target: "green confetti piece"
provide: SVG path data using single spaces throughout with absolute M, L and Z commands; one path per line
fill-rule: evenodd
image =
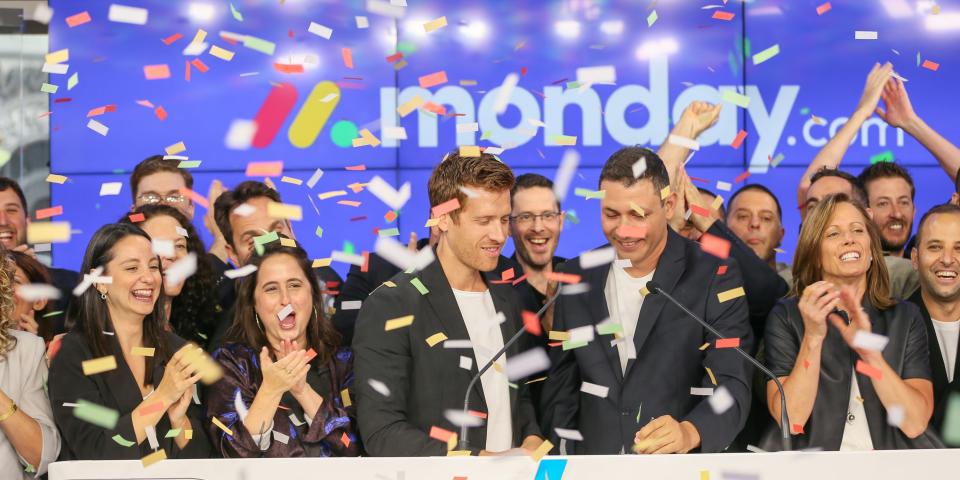
M 565 351 L 583 347 L 590 343 L 586 341 L 581 341 L 575 342 L 568 340 L 562 342 L 562 347 L 563 351 Z
M 178 163 L 178 168 L 197 168 L 200 166 L 201 162 L 200 160 L 183 160 Z
M 36 471 L 34 467 L 30 464 L 28 463 L 24 471 L 27 473 L 35 473 Z
M 758 65 L 772 58 L 780 53 L 780 48 L 779 44 L 776 44 L 754 55 L 753 56 L 753 64 Z
M 129 441 L 124 438 L 119 434 L 112 436 L 113 441 L 114 441 L 118 444 L 124 447 L 129 447 L 133 446 L 136 442 Z
M 177 429 L 172 429 L 168 430 L 164 438 L 174 438 L 180 435 L 181 431 L 181 428 L 175 428 Z
M 76 418 L 101 427 L 108 430 L 114 429 L 119 419 L 119 412 L 109 408 L 81 399 L 77 401 L 78 406 L 74 408 L 73 414 Z
M 59 86 L 46 83 L 41 84 L 40 92 L 46 93 L 53 94 L 57 92 Z
M 316 236 L 322 238 L 323 234 L 324 231 L 322 227 L 318 226 L 315 232 Z
M 62 311 L 54 311 L 43 315 L 42 318 L 46 318 L 51 317 L 62 314 L 64 312 Z
M 919 51 L 918 50 L 916 57 L 916 63 L 918 67 L 920 66 L 921 62 L 921 56 Z
M 492 137 L 492 132 L 486 130 L 482 132 L 480 140 L 486 140 Z
M 731 50 L 728 54 L 728 65 L 733 75 L 736 76 L 740 74 L 738 64 L 735 53 Z
M 67 83 L 67 87 L 68 91 L 73 89 L 79 82 L 78 72 L 76 72 L 70 76 Z
M 419 278 L 413 278 L 410 282 L 420 293 L 421 295 L 425 295 L 429 293 L 429 290 L 422 283 Z
M 583 188 L 576 188 L 574 192 L 576 196 L 581 196 L 588 200 L 591 199 L 601 199 L 605 198 L 605 190 L 595 191 Z
M 378 233 L 379 237 L 388 237 L 399 236 L 399 229 L 397 228 L 390 228 L 386 229 L 381 229 Z
M 269 233 L 255 237 L 254 238 L 254 244 L 255 250 L 258 255 L 263 255 L 264 251 L 264 245 L 273 241 L 279 240 L 279 236 L 277 232 L 269 232 Z
M 571 81 L 566 83 L 566 88 L 568 89 L 572 89 L 580 87 L 580 83 L 577 81 Z
M 255 50 L 268 55 L 274 55 L 276 47 L 276 44 L 260 38 L 251 36 L 246 36 L 244 40 L 244 46 L 253 50 Z
M 722 100 L 726 102 L 731 103 L 739 107 L 747 109 L 750 101 L 749 97 L 740 94 L 732 90 L 724 90 L 722 96 Z
M 230 7 L 231 13 L 233 17 L 236 21 L 242 22 L 243 21 L 243 17 L 241 13 L 235 7 L 232 3 L 230 3 Z
M 597 326 L 597 330 L 600 335 L 611 335 L 617 333 L 621 333 L 623 329 L 621 324 L 616 322 L 607 322 Z
M 652 25 L 658 20 L 658 15 L 655 9 L 648 15 L 647 20 L 648 28 L 653 26 Z
M 893 152 L 891 150 L 887 150 L 879 153 L 870 157 L 871 165 L 878 163 L 885 162 L 894 162 Z
M 352 242 L 348 241 L 344 241 L 342 249 L 343 252 L 347 254 L 355 254 L 356 250 L 354 245 Z
M 416 51 L 416 46 L 412 42 L 406 41 L 402 41 L 397 43 L 397 48 L 395 49 L 399 52 L 403 52 L 405 56 L 410 56 L 408 55 Z
M 807 107 L 804 107 L 800 109 L 800 114 L 804 116 L 805 116 L 809 115 L 811 110 Z
M 960 394 L 952 392 L 948 398 L 948 402 L 945 411 L 944 421 L 942 430 L 944 442 L 949 446 L 960 446 Z
M 7 164 L 6 163 L 10 160 L 12 156 L 12 152 L 4 149 L 0 149 L 0 167 Z
M 751 57 L 751 43 L 749 39 L 750 38 L 745 38 L 743 44 L 743 58 L 747 58 Z
M 576 210 L 567 210 L 565 215 L 567 219 L 575 225 L 579 224 L 581 222 L 580 221 L 575 211 Z
M 636 423 L 639 424 L 640 420 L 641 413 L 642 409 L 642 403 L 638 408 L 638 410 L 636 418 Z

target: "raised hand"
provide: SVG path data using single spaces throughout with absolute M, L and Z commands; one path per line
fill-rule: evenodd
M 21 314 L 18 320 L 18 329 L 29 332 L 38 335 L 39 328 L 39 324 L 34 318 L 34 311 L 31 309 L 29 313 L 25 314 Z
M 193 394 L 192 388 L 189 388 L 182 393 L 179 399 L 175 400 L 173 403 L 167 410 L 168 417 L 172 428 L 179 428 L 183 420 L 186 416 L 189 407 L 192 400 Z
M 877 107 L 876 112 L 878 116 L 891 126 L 897 128 L 904 128 L 909 126 L 918 117 L 915 113 L 902 80 L 891 78 L 884 86 L 882 93 L 882 98 L 887 110 Z
M 289 341 L 287 340 L 281 340 L 281 356 L 286 357 L 294 353 L 303 351 L 296 340 Z M 294 396 L 301 394 L 307 386 L 306 379 L 306 374 L 309 369 L 309 364 L 307 364 L 307 370 L 305 370 L 302 376 L 298 377 L 293 385 L 290 389 L 290 391 Z M 304 353 L 304 362 L 309 362 L 309 361 Z
M 190 392 L 192 396 L 192 385 L 199 381 L 202 375 L 194 371 L 194 368 L 188 363 L 183 361 L 184 356 L 194 349 L 201 348 L 192 344 L 187 344 L 175 353 L 165 367 L 163 376 L 160 383 L 155 391 L 169 408 L 172 408 L 175 403 L 181 401 L 184 392 Z
M 713 126 L 717 121 L 723 104 L 712 104 L 700 101 L 694 101 L 689 104 L 683 112 L 677 124 L 684 124 L 690 126 L 690 138 L 695 139 L 706 130 Z
M 306 352 L 302 350 L 297 350 L 287 354 L 275 362 L 271 361 L 267 348 L 263 347 L 260 353 L 261 367 L 263 379 L 261 387 L 271 393 L 278 394 L 289 391 L 305 379 L 306 374 L 310 367 L 306 360 Z
M 834 327 L 838 330 L 847 344 L 859 354 L 861 358 L 870 363 L 871 360 L 876 360 L 878 356 L 882 357 L 881 352 L 854 347 L 854 340 L 858 332 L 863 331 L 869 333 L 872 331 L 872 325 L 868 316 L 862 307 L 856 300 L 850 290 L 844 289 L 840 292 L 840 307 L 846 312 L 849 319 L 848 325 L 841 316 L 835 313 L 830 313 L 829 318 Z
M 885 86 L 890 79 L 893 71 L 892 63 L 888 62 L 883 65 L 876 63 L 868 75 L 862 95 L 857 107 L 856 111 L 867 116 L 874 113 L 877 107 Z
M 805 335 L 821 341 L 827 334 L 826 318 L 840 302 L 840 292 L 833 284 L 825 281 L 820 281 L 806 287 L 801 294 L 798 305 L 804 323 Z

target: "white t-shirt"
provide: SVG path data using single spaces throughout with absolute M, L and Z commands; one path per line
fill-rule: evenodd
M 454 294 L 470 338 L 476 360 L 476 368 L 482 368 L 504 345 L 504 341 L 491 295 L 489 290 L 482 292 L 470 292 L 453 289 Z M 498 452 L 508 450 L 513 447 L 510 396 L 507 376 L 491 367 L 482 375 L 480 380 L 487 407 L 486 438 L 485 450 L 492 452 Z M 507 357 L 505 353 L 496 361 L 502 365 L 506 364 Z
M 605 296 L 611 319 L 620 323 L 623 330 L 623 340 L 617 343 L 621 369 L 624 374 L 628 360 L 636 357 L 634 337 L 644 298 L 640 291 L 653 277 L 655 270 L 642 277 L 632 277 L 621 267 L 613 265 L 610 269 L 605 287 Z
M 845 427 L 843 433 L 842 440 L 839 451 L 868 451 L 874 449 L 865 410 L 862 402 L 857 399 L 861 396 L 857 380 L 857 375 L 854 368 L 851 380 L 851 390 Z
M 931 319 L 938 339 L 939 346 L 946 369 L 948 382 L 952 382 L 954 377 L 954 369 L 958 346 L 958 337 L 960 337 L 960 321 L 946 322 Z

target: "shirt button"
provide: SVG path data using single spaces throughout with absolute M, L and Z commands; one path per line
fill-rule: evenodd
M 855 421 L 856 417 L 854 414 L 850 413 L 849 412 L 847 419 L 848 423 L 851 423 Z

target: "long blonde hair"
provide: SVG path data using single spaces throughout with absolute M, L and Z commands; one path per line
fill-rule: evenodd
M 880 309 L 892 307 L 896 302 L 891 298 L 889 276 L 879 238 L 880 234 L 863 205 L 853 200 L 846 193 L 838 193 L 827 196 L 819 202 L 813 210 L 809 212 L 803 222 L 796 247 L 792 270 L 793 280 L 789 296 L 799 297 L 808 286 L 823 279 L 823 269 L 821 258 L 822 236 L 840 203 L 853 205 L 863 216 L 870 239 L 870 254 L 872 258 L 867 273 L 867 288 L 865 295 L 873 307 Z
M 14 285 L 15 269 L 15 263 L 7 254 L 0 256 L 0 359 L 5 359 L 7 354 L 16 346 L 16 338 L 10 333 L 10 329 L 15 329 L 17 325 L 17 321 L 13 316 L 15 305 L 14 297 L 15 291 Z

